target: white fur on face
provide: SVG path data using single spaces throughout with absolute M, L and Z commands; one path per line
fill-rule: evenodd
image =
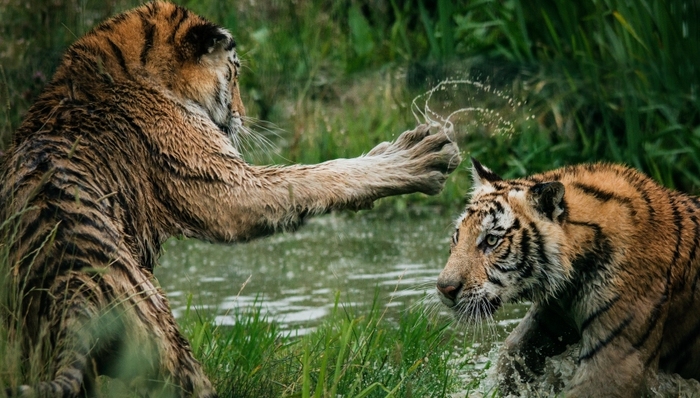
M 240 62 L 234 46 L 228 50 L 224 48 L 234 40 L 231 35 L 225 28 L 219 31 L 227 37 L 227 39 L 221 40 L 217 43 L 209 50 L 210 54 L 202 58 L 202 62 L 215 71 L 216 84 L 214 90 L 204 100 L 202 106 L 208 115 L 215 124 L 233 138 L 240 130 L 243 124 L 240 113 L 233 112 L 232 107 L 234 83 L 237 78 L 240 66 Z M 216 46 L 225 46 L 217 51 Z

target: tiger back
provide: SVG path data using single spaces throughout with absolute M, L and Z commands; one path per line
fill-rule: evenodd
M 636 397 L 648 391 L 658 371 L 677 373 L 685 378 L 700 379 L 700 313 L 694 310 L 700 301 L 698 245 L 700 241 L 700 199 L 667 189 L 633 169 L 614 164 L 590 164 L 571 166 L 519 179 L 505 180 L 473 159 L 473 191 L 465 212 L 457 221 L 449 259 L 437 282 L 440 299 L 463 321 L 487 320 L 503 303 L 532 301 L 528 313 L 505 341 L 498 365 L 501 394 L 518 393 L 517 384 L 529 382 L 543 371 L 546 358 L 562 353 L 570 345 L 576 343 L 580 347 L 576 371 L 565 392 L 566 397 Z

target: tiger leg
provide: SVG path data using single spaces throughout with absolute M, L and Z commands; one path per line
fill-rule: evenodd
M 652 368 L 645 364 L 645 358 L 638 350 L 634 350 L 631 344 L 611 344 L 604 350 L 607 352 L 597 355 L 595 359 L 579 359 L 579 365 L 564 396 L 569 397 L 607 397 L 630 398 L 644 396 L 646 383 L 653 375 Z
M 24 385 L 11 392 L 10 396 L 43 398 L 64 397 L 93 396 L 94 378 L 90 358 L 92 354 L 101 344 L 93 333 L 92 322 L 98 316 L 101 307 L 99 285 L 86 274 L 72 273 L 58 278 L 48 292 L 51 301 L 47 318 L 49 330 L 58 332 L 53 338 L 55 345 L 52 355 L 54 363 L 52 364 L 53 380 L 32 385 Z
M 92 334 L 110 342 L 93 358 L 98 374 L 121 380 L 126 384 L 128 389 L 145 396 L 192 397 L 213 398 L 217 396 L 213 387 L 200 364 L 194 357 L 187 339 L 181 334 L 164 297 L 150 282 L 141 284 L 145 291 L 140 294 L 119 295 L 116 299 L 117 304 L 108 311 L 103 311 Z
M 610 309 L 602 312 L 595 311 L 596 315 L 586 322 L 582 334 L 578 367 L 566 393 L 566 397 L 634 397 L 643 396 L 656 381 L 655 377 L 658 368 L 659 356 L 668 309 L 668 289 L 662 294 L 658 294 L 664 287 L 657 287 L 656 291 L 651 287 L 647 289 L 647 297 L 629 295 L 614 302 Z
M 503 345 L 497 364 L 500 393 L 504 396 L 511 394 L 517 394 L 519 385 L 530 382 L 544 371 L 545 358 L 562 353 L 568 345 L 577 341 L 579 337 L 574 327 L 554 307 L 538 304 L 533 304 L 527 314 L 515 329 L 509 335 Z
M 164 317 L 163 321 L 168 325 L 167 332 L 160 344 L 161 354 L 161 362 L 162 372 L 166 375 L 166 379 L 181 391 L 181 396 L 189 396 L 205 398 L 211 398 L 218 397 L 210 381 L 206 375 L 201 364 L 195 359 L 190 345 L 187 339 L 183 336 L 179 330 L 172 314 L 168 313 L 161 315 Z
M 137 362 L 144 363 L 153 361 L 158 375 L 146 378 L 151 381 L 148 390 L 160 389 L 168 391 L 170 396 L 212 398 L 217 395 L 201 364 L 195 359 L 189 342 L 182 334 L 170 309 L 167 300 L 160 290 L 153 285 L 150 279 L 145 279 L 141 283 L 144 292 L 149 292 L 146 297 L 142 297 L 131 304 L 130 313 L 126 319 L 127 324 L 125 330 L 133 335 L 127 338 L 133 345 L 122 351 L 132 354 L 122 356 L 132 358 L 123 362 L 129 363 Z M 133 380 L 140 375 L 133 373 L 133 369 L 127 367 L 128 375 L 123 373 L 119 377 L 126 380 Z

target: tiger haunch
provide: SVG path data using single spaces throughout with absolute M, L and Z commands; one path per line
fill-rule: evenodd
M 693 310 L 700 301 L 700 252 L 700 199 L 667 189 L 633 169 L 613 164 L 589 164 L 566 167 L 521 179 L 505 180 L 473 159 L 473 192 L 464 214 L 458 219 L 449 259 L 437 282 L 441 300 L 462 320 L 488 318 L 502 303 L 529 300 L 532 305 L 526 316 L 506 340 L 498 364 L 501 394 L 517 393 L 517 384 L 529 381 L 544 370 L 545 358 L 562 353 L 569 344 L 579 343 L 578 368 L 565 391 L 566 397 L 636 397 L 646 392 L 658 371 L 676 373 L 686 378 L 700 379 L 700 316 Z
M 217 242 L 240 242 L 300 225 L 304 217 L 333 210 L 369 208 L 377 198 L 413 192 L 437 194 L 460 161 L 458 150 L 442 129 L 432 135 L 425 124 L 400 136 L 395 142 L 381 144 L 365 156 L 308 166 L 262 167 L 247 165 L 231 139 L 241 127 L 245 112 L 238 85 L 240 65 L 231 33 L 177 5 L 157 0 L 115 17 L 97 26 L 67 50 L 53 78 L 27 114 L 4 158 L 0 173 L 0 225 L 4 225 L 1 240 L 10 246 L 6 271 L 16 294 L 9 306 L 17 311 L 5 319 L 13 329 L 22 330 L 28 370 L 30 358 L 44 358 L 40 382 L 8 389 L 10 395 L 66 398 L 94 394 L 97 375 L 119 376 L 136 388 L 170 392 L 174 396 L 214 397 L 216 393 L 182 334 L 152 274 L 165 240 L 172 236 L 185 236 Z

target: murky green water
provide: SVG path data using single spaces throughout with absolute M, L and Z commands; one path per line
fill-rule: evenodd
M 340 291 L 340 302 L 357 306 L 359 311 L 370 307 L 376 296 L 383 307 L 390 307 L 386 316 L 396 318 L 408 305 L 422 305 L 421 300 L 434 300 L 434 283 L 447 258 L 453 222 L 448 216 L 421 217 L 413 219 L 383 218 L 379 215 L 365 213 L 357 215 L 330 215 L 314 218 L 296 232 L 276 235 L 244 244 L 230 245 L 215 245 L 192 240 L 172 240 L 166 243 L 166 253 L 161 259 L 162 267 L 155 272 L 169 299 L 176 316 L 182 314 L 191 295 L 193 305 L 214 311 L 218 322 L 225 324 L 233 322 L 232 309 L 246 307 L 258 303 L 269 317 L 285 329 L 303 332 L 314 326 L 333 309 L 336 291 Z M 507 329 L 524 313 L 516 308 L 502 312 L 499 324 Z

